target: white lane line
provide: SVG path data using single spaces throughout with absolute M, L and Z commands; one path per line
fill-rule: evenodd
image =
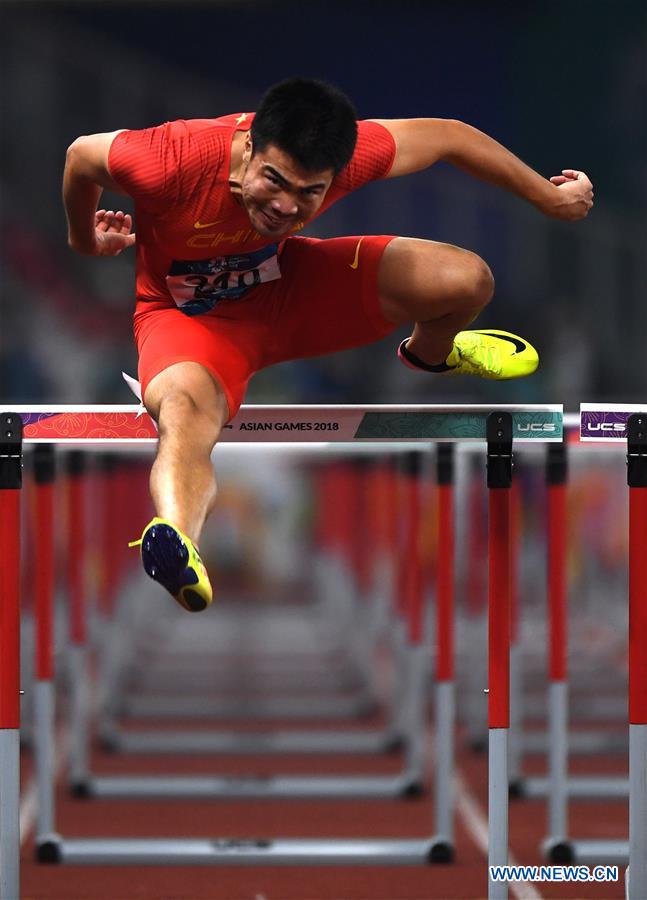
M 455 773 L 455 793 L 457 813 L 466 829 L 479 849 L 487 860 L 488 856 L 488 823 L 487 818 L 478 801 L 469 788 L 465 780 L 458 770 Z M 519 900 L 542 900 L 542 896 L 531 882 L 509 882 L 509 888 L 512 894 Z M 508 865 L 513 866 L 519 865 L 512 853 L 509 851 Z

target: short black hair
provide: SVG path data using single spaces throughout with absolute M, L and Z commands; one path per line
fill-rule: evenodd
M 326 82 L 307 78 L 291 78 L 271 86 L 263 97 L 252 122 L 251 131 L 254 152 L 261 151 L 271 144 L 276 146 L 289 155 L 308 172 L 316 172 L 332 169 L 336 175 L 347 165 L 353 154 L 357 138 L 357 115 L 353 104 L 343 92 Z

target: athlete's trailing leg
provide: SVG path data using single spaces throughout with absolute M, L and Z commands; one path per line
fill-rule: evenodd
M 184 608 L 190 611 L 200 611 L 211 603 L 212 591 L 208 576 L 200 558 L 197 545 L 206 518 L 213 507 L 216 496 L 216 482 L 210 456 L 228 416 L 227 404 L 223 390 L 205 368 L 198 363 L 182 362 L 169 367 L 152 379 L 145 392 L 144 402 L 149 413 L 157 422 L 159 433 L 158 452 L 151 473 L 150 488 L 157 515 L 146 527 L 139 541 L 144 567 L 148 574 L 164 586 Z
M 494 292 L 494 280 L 488 265 L 476 254 L 451 245 L 418 239 L 396 238 L 385 248 L 378 274 L 378 290 L 383 311 L 387 319 L 397 324 L 415 321 L 412 336 L 401 343 L 399 353 L 403 361 L 412 367 L 439 373 L 472 374 L 495 379 L 512 378 L 530 374 L 536 369 L 538 358 L 535 350 L 523 338 L 498 330 L 465 330 L 489 302 Z

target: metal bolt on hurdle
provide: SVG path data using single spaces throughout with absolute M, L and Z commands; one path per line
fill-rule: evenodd
M 494 488 L 490 493 L 490 586 L 491 608 L 490 639 L 490 723 L 491 729 L 490 864 L 504 864 L 507 860 L 507 777 L 505 752 L 508 658 L 508 582 L 507 573 L 509 514 L 506 488 L 501 482 L 511 464 L 511 439 L 560 440 L 562 428 L 561 406 L 503 407 L 454 407 L 345 407 L 244 407 L 225 437 L 225 443 L 259 439 L 258 430 L 241 430 L 240 423 L 263 422 L 266 426 L 287 421 L 329 423 L 324 436 L 353 450 L 374 450 L 385 443 L 409 444 L 418 451 L 429 441 L 488 441 L 488 483 Z M 174 838 L 155 840 L 60 838 L 43 840 L 41 835 L 36 839 L 40 861 L 97 864 L 225 864 L 420 864 L 448 860 L 447 842 L 434 837 L 398 840 L 197 840 Z M 120 408 L 119 426 L 107 408 L 66 409 L 46 407 L 21 413 L 29 440 L 56 440 L 56 417 L 61 415 L 67 440 L 86 440 L 91 426 L 100 428 L 105 441 L 141 440 L 156 441 L 154 429 L 135 407 Z M 12 821 L 18 831 L 17 804 L 9 802 L 2 791 L 2 822 Z M 2 607 L 17 619 L 16 593 L 3 591 Z M 16 546 L 17 529 L 3 528 L 2 558 L 6 558 L 5 548 Z M 12 654 L 2 653 L 2 688 L 9 682 L 4 668 Z M 277 430 L 270 439 L 290 443 L 290 435 Z M 307 442 L 325 450 L 333 441 L 315 441 Z M 497 897 L 506 896 L 506 885 L 495 885 Z M 11 637 L 14 650 L 18 640 L 17 633 Z M 268 440 L 266 427 L 261 442 Z M 108 436 L 110 425 L 116 429 Z

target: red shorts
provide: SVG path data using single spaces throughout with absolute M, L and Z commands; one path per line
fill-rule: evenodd
M 281 278 L 255 287 L 239 299 L 222 300 L 212 311 L 192 317 L 182 313 L 176 306 L 150 308 L 143 300 L 138 303 L 134 321 L 135 337 L 139 355 L 139 377 L 143 393 L 152 379 L 163 370 L 178 362 L 191 361 L 200 363 L 215 377 L 225 392 L 231 418 L 235 415 L 243 400 L 248 381 L 254 373 L 275 363 L 332 353 L 371 343 L 391 333 L 397 327 L 384 318 L 379 303 L 377 289 L 377 269 L 384 249 L 393 236 L 364 236 L 357 252 L 359 236 L 323 240 L 301 237 L 287 238 L 280 257 Z

